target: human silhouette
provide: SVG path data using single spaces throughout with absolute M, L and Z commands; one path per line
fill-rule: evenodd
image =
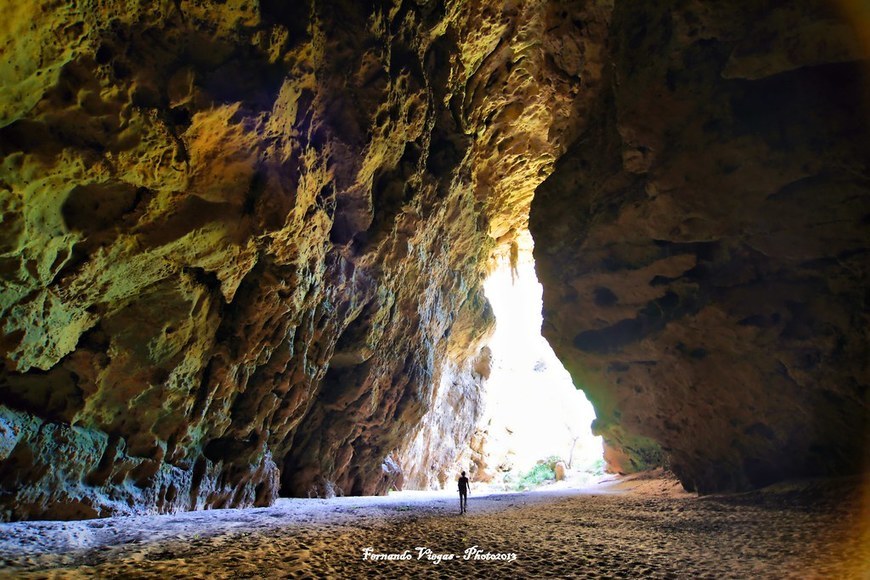
M 458 488 L 460 500 L 460 513 L 462 514 L 467 511 L 467 498 L 468 490 L 470 489 L 469 480 L 466 476 L 465 471 L 461 471 L 461 476 L 458 481 Z

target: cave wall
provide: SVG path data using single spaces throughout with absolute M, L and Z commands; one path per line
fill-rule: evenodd
M 855 473 L 868 468 L 869 319 L 867 254 L 870 249 L 870 96 L 867 67 L 870 45 L 860 42 L 869 22 L 848 18 L 836 2 L 763 2 L 641 1 L 615 3 L 606 49 L 608 65 L 577 138 L 552 175 L 537 189 L 530 216 L 539 278 L 544 286 L 544 335 L 596 408 L 594 431 L 604 436 L 610 468 L 624 472 L 667 463 L 688 489 L 704 492 L 746 489 L 788 477 Z
M 466 361 L 467 368 L 458 368 L 452 363 L 442 370 L 440 383 L 432 394 L 432 399 L 414 434 L 405 440 L 396 453 L 398 462 L 404 469 L 402 485 L 409 489 L 441 489 L 451 487 L 463 469 L 473 475 L 477 470 L 477 465 L 483 461 L 483 456 L 474 446 L 485 408 L 485 381 L 489 378 L 492 356 L 489 347 L 483 346 L 477 356 Z
M 531 196 L 573 136 L 581 77 L 598 67 L 595 36 L 583 39 L 578 25 L 605 31 L 606 8 L 558 2 L 322 1 L 165 1 L 150 2 L 88 1 L 62 5 L 5 2 L 0 69 L 0 444 L 0 515 L 4 519 L 71 518 L 269 504 L 279 495 L 378 494 L 408 478 L 428 482 L 430 466 L 411 460 L 421 454 L 442 458 L 442 470 L 481 412 L 475 388 L 484 379 L 479 357 L 493 318 L 480 287 L 488 258 L 525 226 Z M 456 408 L 456 421 L 438 423 L 433 412 L 446 400 Z M 409 443 L 420 429 L 431 429 L 422 449 Z M 470 395 L 445 398 L 454 383 Z

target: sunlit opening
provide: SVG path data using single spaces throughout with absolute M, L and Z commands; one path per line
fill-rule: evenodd
M 582 392 L 576 389 L 571 378 L 541 334 L 542 288 L 537 279 L 531 251 L 520 252 L 515 269 L 505 258 L 485 282 L 485 292 L 494 310 L 497 326 L 490 343 L 493 355 L 492 371 L 486 387 L 487 391 L 485 425 L 488 432 L 486 450 L 487 470 L 493 477 L 492 484 L 517 488 L 521 480 L 543 460 L 552 464 L 557 457 L 567 468 L 566 479 L 577 483 L 579 478 L 589 480 L 600 474 L 603 467 L 601 438 L 591 435 L 590 425 L 594 418 L 593 408 Z

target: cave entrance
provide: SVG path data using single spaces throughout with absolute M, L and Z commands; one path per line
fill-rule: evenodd
M 593 408 L 582 391 L 576 389 L 570 376 L 541 334 L 542 316 L 542 289 L 535 272 L 531 238 L 527 236 L 519 246 L 512 268 L 510 257 L 502 256 L 483 286 L 496 318 L 496 330 L 490 342 L 493 357 L 491 374 L 486 385 L 486 410 L 483 424 L 487 432 L 486 455 L 488 470 L 493 477 L 492 483 L 505 489 L 520 489 L 546 475 L 548 470 L 537 466 L 542 460 L 551 467 L 557 457 L 567 465 L 567 478 L 571 483 L 588 484 L 603 473 L 602 439 L 592 435 L 590 425 L 595 417 Z

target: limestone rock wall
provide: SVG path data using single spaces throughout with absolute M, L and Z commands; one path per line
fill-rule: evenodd
M 479 285 L 489 256 L 524 226 L 531 197 L 569 138 L 585 47 L 561 2 L 474 3 L 409 0 L 362 2 L 339 0 L 166 2 L 87 1 L 58 5 L 2 1 L 0 86 L 0 510 L 3 518 L 78 517 L 269 504 L 279 494 L 381 493 L 403 477 L 396 449 L 408 444 L 448 375 L 471 394 L 482 379 L 476 362 L 493 319 Z M 478 415 L 477 398 L 468 395 L 456 403 L 458 418 L 441 440 L 463 438 Z
M 611 468 L 627 471 L 667 462 L 688 489 L 704 492 L 743 489 L 788 477 L 858 472 L 868 465 L 868 331 L 868 252 L 870 248 L 870 93 L 868 89 L 868 45 L 860 43 L 867 22 L 849 20 L 832 2 L 711 2 L 616 2 L 606 49 L 608 66 L 574 144 L 536 194 L 530 219 L 539 276 L 544 288 L 544 334 L 597 409 L 596 431 L 605 437 Z
M 485 409 L 485 382 L 489 377 L 492 354 L 488 347 L 482 347 L 479 355 L 466 363 L 472 368 L 446 368 L 442 373 L 440 384 L 432 394 L 433 399 L 413 436 L 404 443 L 397 452 L 398 459 L 406 474 L 401 484 L 409 489 L 441 489 L 451 486 L 458 477 L 460 471 L 475 472 L 482 456 L 474 453 L 472 448 L 477 429 Z

